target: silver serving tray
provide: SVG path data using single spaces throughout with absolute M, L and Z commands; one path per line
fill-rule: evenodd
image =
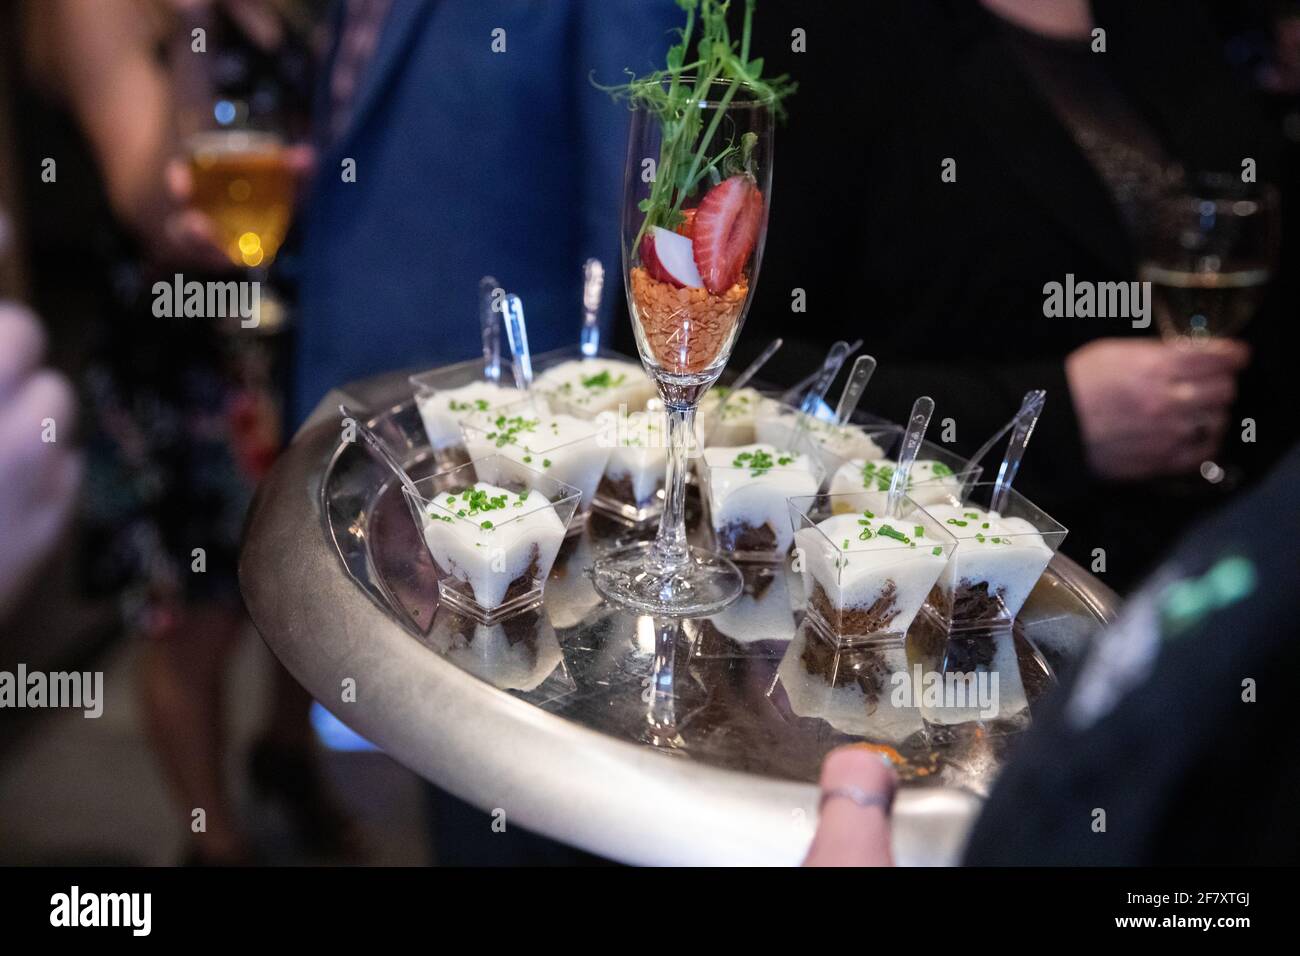
M 260 487 L 249 518 L 240 567 L 241 588 L 258 631 L 287 668 L 332 713 L 408 767 L 484 811 L 504 811 L 506 821 L 620 861 L 641 864 L 793 864 L 803 858 L 816 823 L 818 763 L 835 745 L 867 741 L 890 746 L 902 756 L 904 781 L 894 813 L 895 858 L 906 865 L 954 863 L 1009 743 L 1027 725 L 1035 701 L 1117 609 L 1115 594 L 1063 555 L 1057 555 L 1021 614 L 1014 637 L 1001 638 L 994 666 L 1004 668 L 1003 706 L 995 717 L 943 727 L 890 707 L 888 691 L 854 675 L 903 668 L 944 647 L 943 638 L 915 625 L 906 646 L 835 653 L 802 619 L 800 578 L 782 566 L 747 569 L 747 595 L 720 616 L 672 622 L 638 616 L 602 602 L 584 573 L 599 550 L 654 533 L 598 518 L 567 543 L 547 585 L 545 606 L 490 629 L 438 607 L 435 571 L 394 481 L 359 445 L 341 442 L 339 402 L 363 414 L 417 475 L 433 468 L 405 371 L 359 381 L 328 394 Z M 480 374 L 477 361 L 443 369 L 449 387 Z M 538 357 L 538 368 L 577 354 L 565 351 Z

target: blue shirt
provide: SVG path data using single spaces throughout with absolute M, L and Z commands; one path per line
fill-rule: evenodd
M 302 421 L 331 387 L 386 370 L 463 361 L 479 353 L 478 280 L 487 273 L 523 299 L 534 353 L 577 342 L 581 319 L 581 266 L 588 256 L 600 257 L 606 268 L 605 322 L 623 288 L 619 229 L 629 110 L 591 83 L 622 83 L 628 67 L 639 74 L 660 67 L 682 13 L 671 0 L 395 0 L 355 96 L 351 120 L 335 143 L 322 143 L 316 175 L 305 200 L 298 251 L 299 319 L 290 414 L 294 424 Z M 356 182 L 342 181 L 345 161 L 355 162 Z

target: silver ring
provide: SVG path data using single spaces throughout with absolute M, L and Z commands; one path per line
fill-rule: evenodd
M 869 808 L 878 807 L 888 812 L 892 806 L 893 796 L 892 792 L 888 794 L 869 793 L 855 786 L 844 786 L 827 789 L 823 791 L 818 809 L 823 808 L 827 801 L 833 798 L 844 798 L 863 808 Z

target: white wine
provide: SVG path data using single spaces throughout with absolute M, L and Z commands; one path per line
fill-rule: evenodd
M 1258 309 L 1271 273 L 1267 268 L 1244 268 L 1227 271 L 1197 271 L 1167 268 L 1146 262 L 1141 269 L 1141 279 L 1151 283 L 1154 314 L 1162 334 L 1165 338 L 1202 338 L 1231 336 L 1243 328 Z

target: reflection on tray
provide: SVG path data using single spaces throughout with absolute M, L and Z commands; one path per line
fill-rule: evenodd
M 564 655 L 544 607 L 523 613 L 495 625 L 486 625 L 444 606 L 438 610 L 425 643 L 459 668 L 500 689 L 514 691 L 526 700 L 540 706 L 574 692 L 577 687 L 564 662 Z

